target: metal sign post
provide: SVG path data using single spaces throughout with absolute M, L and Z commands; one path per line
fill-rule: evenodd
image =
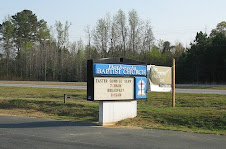
M 172 66 L 173 64 L 172 69 L 172 107 L 175 107 L 175 60 L 174 58 L 172 64 L 173 62 Z

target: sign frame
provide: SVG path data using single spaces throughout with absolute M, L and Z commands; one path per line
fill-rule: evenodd
M 119 77 L 121 76 L 113 77 L 106 76 L 102 77 L 94 77 L 94 98 L 95 101 L 99 100 L 114 101 L 130 100 L 134 100 L 134 96 L 135 92 L 134 88 L 135 78 L 133 77 Z M 101 83 L 102 86 L 101 87 L 102 90 L 99 90 L 97 87 L 98 86 L 95 80 L 100 79 L 101 79 L 101 82 L 105 82 L 106 83 Z M 125 92 L 130 93 L 132 93 L 128 95 L 125 95 Z M 103 98 L 104 97 L 101 97 L 105 94 L 109 95 Z M 127 83 L 129 83 L 130 84 L 125 83 L 125 81 L 132 81 Z M 123 97 L 119 98 L 116 96 L 119 95 Z M 100 92 L 102 91 L 103 94 L 102 95 L 98 95 L 102 93 Z M 110 79 L 113 82 L 109 82 Z M 121 80 L 123 82 L 118 82 Z
M 108 100 L 95 100 L 94 97 L 94 77 L 125 77 L 129 78 L 134 77 L 132 78 L 139 77 L 147 77 L 147 64 L 143 62 L 133 60 L 124 58 L 106 58 L 97 60 L 90 59 L 92 60 L 87 60 L 87 100 L 90 101 L 110 101 Z M 145 67 L 146 71 L 144 74 L 140 75 L 139 74 L 137 75 L 130 74 L 126 75 L 124 74 L 120 75 L 112 74 L 98 74 L 94 73 L 94 64 L 100 64 L 119 65 L 128 66 L 132 66 L 136 67 L 136 66 L 140 65 Z M 136 100 L 135 95 L 135 90 L 134 92 L 134 97 L 133 99 L 113 100 L 111 101 L 121 101 L 126 100 L 124 101 L 132 100 Z M 134 89 L 135 87 L 135 78 L 134 80 Z M 147 99 L 145 98 L 138 98 L 141 99 Z

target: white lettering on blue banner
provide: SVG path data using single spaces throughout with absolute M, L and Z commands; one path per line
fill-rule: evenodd
M 116 64 L 103 64 L 95 63 L 94 66 L 94 75 L 124 75 L 141 76 L 146 76 L 147 74 L 147 70 L 145 65 L 132 65 Z

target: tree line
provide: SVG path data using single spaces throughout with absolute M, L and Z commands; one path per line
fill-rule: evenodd
M 123 57 L 137 60 L 152 64 L 166 66 L 171 66 L 172 58 L 175 58 L 177 62 L 177 82 L 183 83 L 202 82 L 215 82 L 220 83 L 225 81 L 224 74 L 225 76 L 225 48 L 226 42 L 225 31 L 226 27 L 225 22 L 219 23 L 209 36 L 203 32 L 198 33 L 190 48 L 185 48 L 179 42 L 174 45 L 167 41 L 159 40 L 157 42 L 153 35 L 151 23 L 147 20 L 142 20 L 136 10 L 130 10 L 127 14 L 120 9 L 115 15 L 106 14 L 103 18 L 98 19 L 94 27 L 85 26 L 86 44 L 81 39 L 72 43 L 69 40 L 69 29 L 71 24 L 68 22 L 63 23 L 57 20 L 53 26 L 48 26 L 46 21 L 42 19 L 38 20 L 37 16 L 30 10 L 24 10 L 8 17 L 0 24 L 0 79 L 5 80 L 29 80 L 52 81 L 86 81 L 86 63 L 87 59 L 96 59 L 110 57 Z
M 177 75 L 177 82 L 188 83 L 192 82 L 203 83 L 222 83 L 220 84 L 226 83 L 226 28 L 226 22 L 224 21 L 219 23 L 218 23 L 216 28 L 211 31 L 210 35 L 206 35 L 208 34 L 202 32 L 198 32 L 193 43 L 191 43 L 191 47 L 187 49 L 187 51 L 180 57 L 176 67 Z

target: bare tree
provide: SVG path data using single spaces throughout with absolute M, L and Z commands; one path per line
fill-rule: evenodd
M 154 44 L 154 36 L 152 30 L 152 28 L 150 24 L 150 21 L 147 21 L 145 24 L 144 28 L 143 39 L 142 39 L 143 41 L 143 45 L 142 49 L 145 50 L 149 50 L 149 52 L 152 48 Z
M 91 57 L 91 45 L 92 33 L 89 25 L 87 25 L 85 31 L 87 35 L 88 41 L 88 59 L 92 58 Z
M 77 42 L 77 46 L 78 50 L 77 48 L 76 62 L 76 66 L 77 72 L 76 70 L 77 74 L 76 72 L 77 77 L 77 81 L 82 81 L 83 75 L 83 69 L 82 65 L 83 67 L 84 53 L 84 46 L 82 40 L 80 40 Z
M 138 36 L 139 32 L 139 21 L 140 21 L 137 13 L 134 9 L 130 11 L 129 12 L 129 20 L 128 18 L 129 22 L 129 50 L 133 50 L 130 52 L 134 53 L 136 49 L 138 42 L 139 44 L 138 40 L 139 40 L 138 38 L 139 34 Z
M 127 34 L 127 29 L 128 31 L 126 24 L 126 16 L 124 12 L 120 9 L 117 13 L 115 17 L 116 27 L 116 29 L 120 36 L 119 35 L 121 43 L 121 44 L 123 48 L 122 49 L 123 57 L 126 57 L 126 46 L 127 38 L 126 40 Z
M 120 35 L 117 31 L 117 25 L 116 27 L 117 21 L 116 23 L 115 18 L 113 18 L 113 20 L 110 26 L 110 48 L 109 50 L 112 57 L 115 57 L 115 53 L 116 47 L 119 42 L 119 35 Z
M 67 48 L 69 43 L 69 28 L 71 24 L 67 20 L 64 26 L 63 25 L 60 21 L 56 21 L 55 26 L 57 33 L 57 42 L 58 52 L 60 53 L 59 56 L 59 70 L 60 70 L 59 74 L 60 80 L 63 80 L 63 76 L 64 72 L 63 72 L 64 56 L 64 52 Z
M 94 39 L 94 43 L 97 49 L 100 49 L 101 57 L 106 57 L 107 55 L 108 39 L 109 29 L 108 22 L 104 19 L 100 19 L 97 21 L 97 25 L 94 31 L 93 35 Z

